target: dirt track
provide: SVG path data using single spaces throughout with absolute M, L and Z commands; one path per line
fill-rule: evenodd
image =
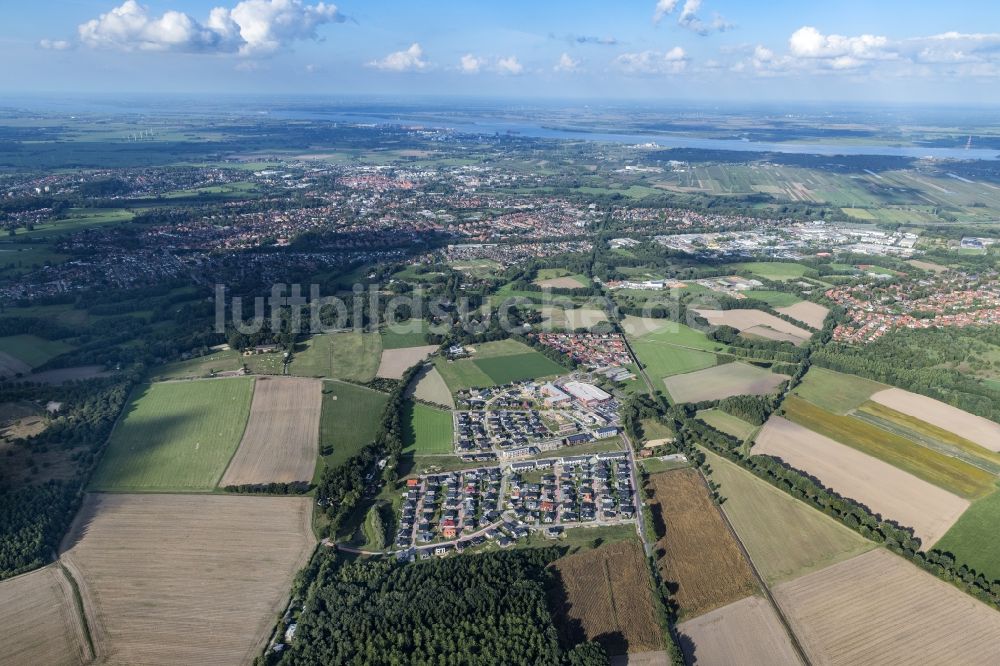
M 248 664 L 260 653 L 278 614 L 283 611 L 293 576 L 307 561 L 315 543 L 310 526 L 311 499 L 298 497 L 245 497 L 210 495 L 161 495 L 89 494 L 64 544 L 63 563 L 72 570 L 80 588 L 100 662 L 119 664 Z
M 913 529 L 926 547 L 935 543 L 961 515 L 969 505 L 968 501 L 875 458 L 780 417 L 772 416 L 758 436 L 752 454 L 766 454 L 780 458 L 789 464 L 814 476 L 840 494 L 865 504 L 872 510 Z
M 277 482 L 309 482 L 312 478 L 318 453 L 319 422 L 322 402 L 322 384 L 319 380 L 296 378 L 261 378 L 256 379 L 250 415 L 241 443 L 220 482 L 220 486 Z

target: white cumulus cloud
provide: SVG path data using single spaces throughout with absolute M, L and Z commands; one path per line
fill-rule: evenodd
M 735 27 L 719 14 L 715 12 L 711 21 L 704 21 L 698 16 L 703 0 L 685 0 L 682 6 L 679 0 L 658 0 L 654 9 L 653 20 L 654 24 L 658 24 L 667 16 L 673 13 L 677 7 L 681 6 L 677 19 L 677 25 L 702 35 L 706 35 L 712 32 L 723 32 Z
M 383 58 L 374 60 L 369 62 L 368 66 L 385 71 L 399 72 L 414 71 L 419 71 L 427 69 L 429 64 L 423 57 L 424 55 L 423 50 L 419 43 L 413 43 L 408 49 L 390 53 Z
M 38 46 L 43 49 L 60 51 L 67 50 L 72 48 L 72 43 L 65 40 L 57 40 L 43 39 L 39 41 Z
M 497 71 L 503 74 L 512 75 L 520 75 L 524 69 L 523 65 L 519 62 L 516 56 L 509 56 L 498 59 L 496 66 Z
M 689 59 L 683 48 L 676 46 L 666 52 L 651 50 L 641 52 L 621 54 L 615 59 L 615 63 L 621 71 L 630 74 L 675 74 L 684 71 L 687 67 Z
M 564 52 L 561 55 L 553 69 L 558 72 L 573 72 L 578 70 L 580 65 L 580 61 L 571 57 L 569 54 Z
M 318 38 L 317 28 L 323 24 L 343 22 L 345 18 L 334 5 L 322 2 L 312 5 L 305 4 L 300 0 L 243 0 L 231 8 L 215 7 L 204 23 L 180 11 L 169 10 L 158 16 L 151 15 L 146 7 L 133 0 L 125 0 L 124 4 L 78 26 L 79 42 L 87 47 L 133 51 L 211 52 L 237 52 L 244 55 L 256 55 L 274 52 L 297 40 Z
M 472 74 L 480 73 L 480 71 L 486 63 L 485 59 L 477 57 L 470 53 L 463 55 L 460 59 L 460 68 L 463 73 Z

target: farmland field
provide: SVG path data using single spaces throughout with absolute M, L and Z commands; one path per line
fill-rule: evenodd
M 985 575 L 988 580 L 1000 580 L 1000 540 L 996 536 L 1000 531 L 1000 490 L 990 495 L 973 503 L 943 537 L 933 546 L 937 549 L 955 554 L 957 562 L 966 564 L 977 572 Z
M 996 475 L 951 456 L 926 447 L 852 416 L 840 416 L 822 409 L 800 398 L 789 396 L 783 404 L 784 417 L 813 431 L 879 459 L 952 493 L 968 499 L 975 499 L 986 495 L 994 490 L 997 479 Z
M 59 564 L 52 564 L 41 569 L 0 582 L 0 621 L 4 629 L 0 634 L 0 664 L 31 664 L 59 666 L 87 663 L 92 657 L 70 583 Z
M 933 544 L 950 528 L 969 505 L 968 501 L 871 456 L 780 417 L 772 416 L 757 438 L 751 453 L 775 456 L 819 479 L 823 484 L 841 494 L 867 505 L 873 511 L 913 529 L 924 545 Z
M 748 272 L 754 275 L 759 276 L 772 281 L 786 281 L 804 276 L 807 268 L 799 264 L 784 262 L 745 262 L 732 265 L 733 270 Z
M 760 573 L 768 584 L 791 579 L 855 556 L 875 547 L 873 543 L 840 523 L 715 454 L 705 451 L 706 458 L 712 467 L 711 479 L 721 485 L 720 494 L 727 499 L 722 506 Z
M 712 500 L 699 472 L 688 468 L 651 475 L 648 480 L 655 493 L 650 508 L 656 533 L 659 539 L 654 549 L 658 552 L 658 565 L 664 580 L 677 584 L 676 600 L 680 607 L 680 618 L 688 619 L 726 605 L 756 592 L 757 586 L 750 567 Z
M 432 365 L 427 365 L 422 368 L 413 385 L 408 389 L 411 393 L 406 397 L 413 397 L 449 408 L 454 408 L 454 402 L 453 397 L 436 366 Z
M 322 409 L 320 423 L 320 448 L 332 447 L 332 451 L 321 458 L 323 466 L 337 467 L 374 439 L 388 395 L 362 387 L 336 381 L 323 382 Z
M 422 345 L 424 346 L 398 348 L 383 350 L 380 363 L 375 376 L 386 378 L 400 379 L 409 368 L 423 360 L 429 355 L 438 349 L 438 345 Z
M 104 456 L 91 481 L 91 489 L 123 491 L 194 491 L 214 488 L 236 450 L 245 428 L 250 408 L 254 379 L 233 378 L 151 384 L 138 389 L 112 436 Z
M 687 664 L 766 664 L 770 666 L 794 665 L 802 663 L 777 615 L 767 601 L 757 596 L 751 596 L 705 614 L 697 618 L 680 624 L 677 628 Z
M 125 494 L 92 494 L 87 497 L 64 543 L 61 559 L 78 581 L 99 661 L 125 664 L 250 663 L 261 651 L 277 616 L 284 610 L 294 574 L 307 562 L 315 543 L 310 527 L 311 499 L 303 497 L 242 497 L 211 495 Z
M 701 410 L 696 414 L 698 418 L 714 428 L 728 434 L 741 440 L 745 440 L 749 437 L 756 431 L 757 427 L 737 417 L 718 409 Z
M 816 329 L 822 329 L 826 317 L 830 310 L 826 307 L 809 301 L 803 301 L 784 307 L 776 307 L 777 311 L 785 315 L 802 322 Z
M 295 344 L 288 370 L 289 374 L 304 377 L 328 377 L 332 375 L 332 370 L 334 334 L 316 334 L 305 340 Z
M 252 401 L 250 416 L 242 440 L 219 485 L 223 487 L 232 485 L 303 482 L 307 483 L 312 479 L 318 453 L 317 445 L 321 407 L 321 381 L 310 379 L 281 377 L 270 379 L 262 378 L 257 380 Z
M 574 330 L 578 328 L 590 328 L 603 321 L 607 321 L 607 315 L 603 310 L 585 307 L 577 308 L 567 308 L 551 306 L 541 306 L 540 311 L 543 318 L 552 326 L 556 328 Z
M 824 409 L 840 414 L 845 414 L 861 406 L 876 392 L 887 387 L 882 384 L 852 375 L 837 372 L 813 365 L 792 393 Z
M 777 374 L 761 368 L 740 362 L 733 362 L 698 371 L 665 378 L 664 383 L 674 403 L 695 402 L 720 399 L 735 395 L 764 395 L 773 391 L 784 381 L 789 379 L 788 375 Z
M 766 312 L 753 309 L 713 310 L 698 310 L 698 314 L 705 318 L 711 324 L 715 326 L 724 325 L 761 337 L 779 340 L 786 340 L 795 344 L 800 344 L 808 340 L 812 334 L 809 330 L 797 326 Z
M 583 640 L 597 640 L 610 655 L 657 650 L 662 648 L 661 630 L 657 619 L 647 565 L 640 545 L 630 540 L 603 545 L 596 549 L 584 551 L 561 558 L 552 565 L 565 593 L 565 599 L 555 614 L 556 623 L 564 637 L 564 644 L 575 644 Z
M 53 358 L 73 349 L 72 345 L 56 340 L 47 340 L 34 335 L 24 335 L 0 337 L 0 348 L 5 353 L 21 361 L 32 368 L 40 366 Z
M 925 421 L 933 425 L 956 434 L 994 452 L 1000 452 L 1000 424 L 964 411 L 928 397 L 895 388 L 891 388 L 874 394 L 871 399 L 890 408 Z
M 425 334 L 429 325 L 423 320 L 410 319 L 385 326 L 380 332 L 383 351 L 384 350 L 423 346 L 427 344 Z
M 657 342 L 649 342 L 644 338 L 631 344 L 632 348 L 656 387 L 665 390 L 666 386 L 664 382 L 665 378 L 675 375 L 701 370 L 715 366 L 717 362 L 717 358 L 715 354 Z
M 702 332 L 683 324 L 662 319 L 665 323 L 656 330 L 644 336 L 641 342 L 654 342 L 675 345 L 705 351 L 723 351 L 725 346 L 710 339 Z
M 745 292 L 747 298 L 763 301 L 776 308 L 787 307 L 803 302 L 801 298 L 792 293 L 787 292 L 762 289 Z
M 218 372 L 239 370 L 243 364 L 241 355 L 235 350 L 226 349 L 186 360 L 173 363 L 155 368 L 151 373 L 151 380 L 156 381 L 175 379 L 189 379 L 205 377 Z
M 641 337 L 662 329 L 672 324 L 671 320 L 665 319 L 627 315 L 621 322 L 621 326 L 625 333 L 632 338 Z
M 450 391 L 454 392 L 474 387 L 486 387 L 493 386 L 494 382 L 470 359 L 447 360 L 443 357 L 435 357 L 433 362 L 444 380 Z
M 506 384 L 513 381 L 565 374 L 568 370 L 537 351 L 531 350 L 524 353 L 499 357 L 485 358 L 474 359 L 474 364 L 496 384 Z
M 996 662 L 996 646 L 1000 641 L 1000 613 L 882 548 L 775 587 L 773 593 L 812 662 L 816 664 L 987 664 Z
M 448 454 L 453 452 L 453 422 L 451 412 L 437 409 L 418 403 L 408 401 L 403 411 L 404 447 L 404 452 L 412 452 L 417 455 L 430 454 Z
M 331 371 L 330 376 L 334 378 L 362 382 L 369 382 L 376 376 L 376 372 L 379 366 L 382 352 L 381 339 L 379 333 L 364 333 L 357 331 L 329 334 L 331 338 Z

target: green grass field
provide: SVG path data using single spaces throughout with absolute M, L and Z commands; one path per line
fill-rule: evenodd
M 877 427 L 863 420 L 849 416 L 838 415 L 820 408 L 800 398 L 789 396 L 783 404 L 784 415 L 790 420 L 823 435 L 884 461 L 957 495 L 970 499 L 976 499 L 987 495 L 996 488 L 997 476 L 955 458 L 948 456 Z
M 715 366 L 717 362 L 716 355 L 708 352 L 689 349 L 668 344 L 648 341 L 650 336 L 646 336 L 632 344 L 632 348 L 645 368 L 650 379 L 656 388 L 665 392 L 664 377 L 691 372 Z
M 161 381 L 171 379 L 182 379 L 206 377 L 217 372 L 237 370 L 243 366 L 242 356 L 234 350 L 222 350 L 198 357 L 161 366 L 152 370 L 150 376 L 153 381 Z
M 408 401 L 405 406 L 403 415 L 404 433 L 404 452 L 418 454 L 448 454 L 454 452 L 453 437 L 453 425 L 452 414 L 448 411 L 435 409 L 419 403 Z
M 683 324 L 670 321 L 658 330 L 642 336 L 641 341 L 645 343 L 654 342 L 692 348 L 707 351 L 723 351 L 726 346 L 711 340 L 702 332 L 689 327 Z
M 401 322 L 382 328 L 380 334 L 383 349 L 395 349 L 428 345 L 425 335 L 428 327 L 425 321 L 412 319 L 405 322 Z
M 289 369 L 289 374 L 306 377 L 330 377 L 332 373 L 333 348 L 336 334 L 320 334 L 312 336 L 308 339 L 295 344 Z
M 643 435 L 644 440 L 648 441 L 664 439 L 673 439 L 676 435 L 673 429 L 657 418 L 650 417 L 641 420 Z
M 724 459 L 704 449 L 712 470 L 710 478 L 721 485 L 720 494 L 727 499 L 722 506 L 762 575 L 769 584 L 790 579 L 850 558 L 874 548 L 875 544 L 819 511 L 799 501 Z
M 475 359 L 474 364 L 496 384 L 505 384 L 515 381 L 565 374 L 568 370 L 535 350 L 531 350 L 525 353 L 496 357 Z
M 449 390 L 453 392 L 474 387 L 488 387 L 495 384 L 471 359 L 462 359 L 454 361 L 449 361 L 442 357 L 435 357 L 432 362 L 437 367 Z
M 381 336 L 377 333 L 364 333 L 357 331 L 330 334 L 331 366 L 331 374 L 333 378 L 364 382 L 369 382 L 375 377 L 381 357 Z
M 279 375 L 284 374 L 285 366 L 285 359 L 283 351 L 278 351 L 273 353 L 257 354 L 242 357 L 243 362 L 250 373 L 262 375 Z
M 778 262 L 745 262 L 731 265 L 734 270 L 748 272 L 754 275 L 773 281 L 786 281 L 803 277 L 807 271 L 806 267 L 796 263 Z
M 794 294 L 785 292 L 768 290 L 753 290 L 746 293 L 746 297 L 766 302 L 774 308 L 791 306 L 803 300 Z
M 973 503 L 941 539 L 933 547 L 937 549 L 955 554 L 957 563 L 964 563 L 984 575 L 990 581 L 1000 579 L 1000 541 L 997 537 L 1000 532 L 1000 490 Z
M 745 440 L 751 436 L 757 429 L 757 427 L 739 418 L 718 409 L 710 409 L 697 412 L 697 417 L 714 428 L 728 434 L 741 440 Z
M 859 407 L 870 399 L 872 394 L 889 387 L 879 383 L 852 375 L 836 372 L 813 365 L 792 393 L 824 409 L 840 414 L 845 414 Z
M 172 491 L 177 492 L 213 490 L 238 446 L 247 422 L 253 390 L 253 378 L 231 378 L 227 379 L 151 384 L 139 389 L 114 433 L 90 484 L 91 491 Z
M 327 455 L 321 455 L 319 464 L 316 471 L 317 478 L 325 467 L 336 467 L 358 452 L 374 439 L 388 396 L 382 393 L 358 386 L 336 381 L 323 382 L 322 410 L 321 414 L 319 442 L 321 453 L 327 447 L 332 447 L 332 452 Z
M 22 361 L 33 368 L 40 366 L 55 357 L 72 350 L 72 346 L 61 341 L 44 339 L 34 335 L 24 334 L 4 337 L 0 337 L 0 350 Z

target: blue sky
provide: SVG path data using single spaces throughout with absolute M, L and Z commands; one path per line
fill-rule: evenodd
M 849 1 L 839 2 L 696 0 L 538 0 L 527 2 L 345 0 L 337 5 L 310 0 L 65 0 L 57 3 L 11 2 L 2 10 L 0 90 L 11 92 L 250 92 L 346 94 L 457 94 L 522 97 L 687 100 L 832 100 L 885 102 L 1000 103 L 1000 5 L 990 2 Z

